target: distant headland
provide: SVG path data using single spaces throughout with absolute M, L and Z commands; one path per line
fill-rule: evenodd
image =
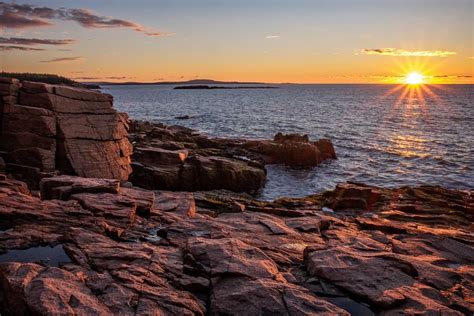
M 193 79 L 195 80 L 181 81 L 169 81 L 147 82 L 98 82 L 95 84 L 104 85 L 177 85 L 181 86 L 190 85 L 202 85 L 200 86 L 209 85 L 256 85 L 269 84 L 262 82 L 250 82 L 228 81 L 220 81 L 209 79 Z
M 185 85 L 183 86 L 177 86 L 173 88 L 176 90 L 205 90 L 224 89 L 275 89 L 279 87 L 271 86 L 219 86 L 199 85 Z

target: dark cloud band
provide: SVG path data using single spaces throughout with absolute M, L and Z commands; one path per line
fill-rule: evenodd
M 64 62 L 68 62 L 75 61 L 83 59 L 83 57 L 82 56 L 79 56 L 75 57 L 68 57 L 56 58 L 48 60 L 44 60 L 40 62 L 42 63 L 53 63 Z
M 44 49 L 38 48 L 28 47 L 12 45 L 0 45 L 0 51 L 11 51 L 15 50 L 22 51 L 44 51 Z
M 37 7 L 26 4 L 19 4 L 0 2 L 0 27 L 11 28 L 25 28 L 46 26 L 53 25 L 52 20 L 61 20 L 74 21 L 87 28 L 127 28 L 144 34 L 148 36 L 158 36 L 167 35 L 164 33 L 151 31 L 147 29 L 140 24 L 135 22 L 121 19 L 112 18 L 105 16 L 98 15 L 93 11 L 85 9 L 73 9 L 61 8 L 57 9 L 46 7 Z
M 0 44 L 24 45 L 30 45 L 28 46 L 39 45 L 67 45 L 72 44 L 76 41 L 72 39 L 45 39 L 23 38 L 12 38 L 0 37 Z

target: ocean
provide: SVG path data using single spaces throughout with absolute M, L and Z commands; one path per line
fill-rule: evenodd
M 248 138 L 272 138 L 278 132 L 308 134 L 311 139 L 328 138 L 333 141 L 338 159 L 310 169 L 289 167 L 278 165 L 267 166 L 268 182 L 259 197 L 268 201 L 280 197 L 300 197 L 334 188 L 337 183 L 352 181 L 386 187 L 429 184 L 461 189 L 474 188 L 474 85 L 448 85 L 417 87 L 405 90 L 406 86 L 386 85 L 277 85 L 277 89 L 174 90 L 173 86 L 147 85 L 113 86 L 102 86 L 102 92 L 113 94 L 117 110 L 129 113 L 131 118 L 180 125 L 195 129 L 210 136 Z M 190 115 L 188 120 L 181 120 L 176 117 Z

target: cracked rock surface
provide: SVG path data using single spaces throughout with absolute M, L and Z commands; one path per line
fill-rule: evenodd
M 433 187 L 385 189 L 350 183 L 340 185 L 333 191 L 300 199 L 282 199 L 271 202 L 256 201 L 248 196 L 223 191 L 193 192 L 150 191 L 132 187 L 121 188 L 118 181 L 64 176 L 44 178 L 41 183 L 41 199 L 31 194 L 23 183 L 2 176 L 0 183 L 0 314 L 5 315 L 148 315 L 152 314 L 199 315 L 393 315 L 407 314 L 450 315 L 471 315 L 474 311 L 474 267 L 473 204 L 472 193 Z M 323 212 L 322 207 L 334 209 L 333 213 Z

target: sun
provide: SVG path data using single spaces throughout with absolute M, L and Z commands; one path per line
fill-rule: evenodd
M 421 73 L 417 72 L 411 72 L 406 76 L 405 81 L 406 84 L 414 85 L 418 85 L 423 83 L 424 81 L 424 77 Z

